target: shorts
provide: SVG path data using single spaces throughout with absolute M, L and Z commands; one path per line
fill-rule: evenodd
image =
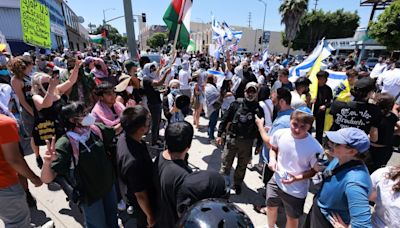
M 305 201 L 305 198 L 301 199 L 290 195 L 281 190 L 276 183 L 274 176 L 273 178 L 271 178 L 267 185 L 267 194 L 266 198 L 267 202 L 267 207 L 278 207 L 283 205 L 287 215 L 291 217 L 296 219 L 300 218 L 303 214 Z
M 22 109 L 21 114 L 21 118 L 25 132 L 27 136 L 32 137 L 32 134 L 34 126 L 34 116 L 30 115 L 26 110 Z
M 10 228 L 30 227 L 30 212 L 26 201 L 26 197 L 25 192 L 19 183 L 8 187 L 0 189 L 0 219 L 5 223 L 5 227 Z

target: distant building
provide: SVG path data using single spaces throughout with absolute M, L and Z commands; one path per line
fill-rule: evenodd
M 146 28 L 145 23 L 140 23 L 139 21 L 140 32 L 138 37 L 140 50 L 144 50 L 143 51 L 150 48 L 151 47 L 147 46 L 147 40 L 155 33 L 161 32 L 163 33 L 167 33 L 168 31 L 168 30 L 167 26 L 161 25 L 154 25 L 147 27 Z
M 11 50 L 14 54 L 20 54 L 27 50 L 36 48 L 23 42 L 23 36 L 21 23 L 20 8 L 20 0 L 0 0 L 0 28 L 10 46 Z M 61 7 L 61 0 L 36 0 L 44 5 L 48 7 L 50 15 L 50 23 L 51 33 L 52 49 L 63 49 L 64 47 L 68 47 L 68 39 L 65 25 L 64 24 L 64 18 Z
M 82 51 L 89 46 L 89 33 L 86 28 L 79 23 L 79 19 L 78 17 L 70 7 L 63 1 L 62 4 L 63 13 L 65 20 L 65 25 L 66 25 L 69 44 L 69 49 L 71 50 L 75 50 Z

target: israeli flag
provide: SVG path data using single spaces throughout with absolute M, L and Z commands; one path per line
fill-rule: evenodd
M 322 55 L 321 57 L 321 61 L 327 58 L 331 55 L 331 52 L 335 50 L 331 45 L 326 42 L 323 38 L 318 44 L 311 54 L 301 63 L 298 65 L 290 68 L 289 71 L 289 80 L 292 82 L 296 81 L 298 77 L 306 76 L 307 74 L 311 69 L 320 55 Z
M 340 72 L 329 70 L 325 70 L 329 73 L 328 82 L 327 80 L 327 85 L 333 90 L 335 90 L 339 84 L 347 79 L 347 77 L 346 72 Z
M 268 47 L 265 49 L 264 50 L 262 53 L 262 63 L 265 63 L 267 61 L 268 57 Z
M 220 23 L 215 20 L 214 16 L 212 16 L 212 25 L 213 35 L 213 39 L 217 39 L 221 37 L 223 38 L 227 35 L 226 34 L 225 30 L 221 27 Z

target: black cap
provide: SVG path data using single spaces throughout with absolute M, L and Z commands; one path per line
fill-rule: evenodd
M 355 83 L 354 89 L 359 90 L 367 91 L 371 91 L 375 89 L 376 88 L 375 84 L 375 80 L 369 77 L 365 77 L 360 79 Z

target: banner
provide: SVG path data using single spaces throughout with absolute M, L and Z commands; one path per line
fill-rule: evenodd
M 28 44 L 44 48 L 51 48 L 50 25 L 50 18 L 49 9 L 44 5 L 40 3 L 35 0 L 20 0 L 20 7 L 21 21 L 23 36 L 23 41 Z

